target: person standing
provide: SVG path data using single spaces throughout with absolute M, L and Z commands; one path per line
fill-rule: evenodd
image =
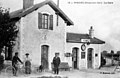
M 13 71 L 13 75 L 16 76 L 18 68 L 18 61 L 21 62 L 22 65 L 23 63 L 18 56 L 18 52 L 16 52 L 15 55 L 12 60 L 12 66 L 16 69 L 14 70 Z
M 59 74 L 59 66 L 61 61 L 60 60 L 59 53 L 55 53 L 55 57 L 53 59 L 54 73 L 55 74 Z
M 104 57 L 102 55 L 101 57 L 101 62 L 99 68 L 100 69 L 102 67 L 104 67 L 102 66 L 106 64 L 106 61 Z
M 29 53 L 24 54 L 26 55 L 25 59 L 24 59 L 25 71 L 26 74 L 31 74 L 31 61 L 30 63 L 31 59 L 29 57 Z
M 4 57 L 1 53 L 0 51 L 0 72 L 1 72 L 4 66 Z

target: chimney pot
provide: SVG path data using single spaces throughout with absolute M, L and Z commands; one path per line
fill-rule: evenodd
M 23 9 L 26 9 L 34 5 L 34 0 L 23 0 Z
M 92 25 L 89 30 L 89 35 L 92 39 L 94 36 L 94 30 Z

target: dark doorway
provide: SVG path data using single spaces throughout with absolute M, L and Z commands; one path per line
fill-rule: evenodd
M 75 47 L 76 48 L 73 48 L 72 52 L 73 58 L 72 56 L 72 61 L 73 65 L 72 65 L 74 69 L 78 69 L 78 52 L 79 48 Z
M 47 45 L 42 45 L 41 48 L 41 63 L 44 67 L 44 69 L 48 69 L 48 54 L 49 46 Z
M 88 48 L 87 59 L 87 64 L 88 68 L 93 68 L 93 48 Z
M 5 60 L 12 60 L 13 54 L 12 56 L 13 51 L 13 47 L 12 46 L 6 47 L 5 45 Z

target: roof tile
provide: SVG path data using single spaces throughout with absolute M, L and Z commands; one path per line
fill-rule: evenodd
M 104 44 L 106 42 L 104 41 L 103 41 L 97 38 L 96 37 L 92 38 L 87 34 L 83 34 L 73 33 L 67 33 L 67 42 L 74 43 L 84 43 L 80 41 L 82 40 L 80 39 L 90 39 L 90 44 Z

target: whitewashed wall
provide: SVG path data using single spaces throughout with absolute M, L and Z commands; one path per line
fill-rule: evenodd
M 87 52 L 88 48 L 93 48 L 94 49 L 93 56 L 93 64 L 92 64 L 94 69 L 99 67 L 100 65 L 100 56 L 101 58 L 100 52 L 102 52 L 100 48 L 102 45 L 100 44 L 94 44 L 86 45 L 85 55 L 85 59 L 81 59 L 81 50 L 82 52 L 81 47 L 82 44 L 80 43 L 67 43 L 66 46 L 66 52 L 72 53 L 72 49 L 75 47 L 79 48 L 78 57 L 79 62 L 78 60 L 79 64 L 78 65 L 79 67 L 77 68 L 82 69 L 87 69 Z M 66 57 L 66 61 L 67 61 L 70 67 L 72 67 L 72 57 Z M 95 54 L 98 54 L 97 58 L 96 56 L 95 58 Z
M 101 59 L 100 56 L 101 58 L 101 52 L 102 52 L 101 48 L 102 44 L 89 44 L 91 45 L 87 48 L 93 48 L 94 49 L 93 52 L 93 66 L 94 70 L 95 68 L 99 68 Z M 97 58 L 96 56 L 95 58 L 95 54 L 98 54 Z
M 65 27 L 66 25 L 64 21 L 60 16 L 59 19 L 59 26 L 56 26 L 56 15 L 54 10 L 48 5 L 44 5 L 44 6 L 33 12 L 27 15 L 26 16 L 21 18 L 20 35 L 21 40 L 20 41 L 21 45 L 20 43 L 20 54 L 21 56 L 19 57 L 23 58 L 26 52 L 30 53 L 30 57 L 32 58 L 32 64 L 39 65 L 41 64 L 41 45 L 48 45 L 49 47 L 48 59 L 49 61 L 49 68 L 51 68 L 51 63 L 54 56 L 55 52 L 60 52 L 60 55 L 61 61 L 64 61 L 65 44 L 66 37 L 64 36 L 66 36 Z M 53 30 L 42 29 L 38 29 L 38 12 L 46 12 L 52 14 L 53 14 L 54 24 Z M 46 34 L 46 39 L 45 37 Z

